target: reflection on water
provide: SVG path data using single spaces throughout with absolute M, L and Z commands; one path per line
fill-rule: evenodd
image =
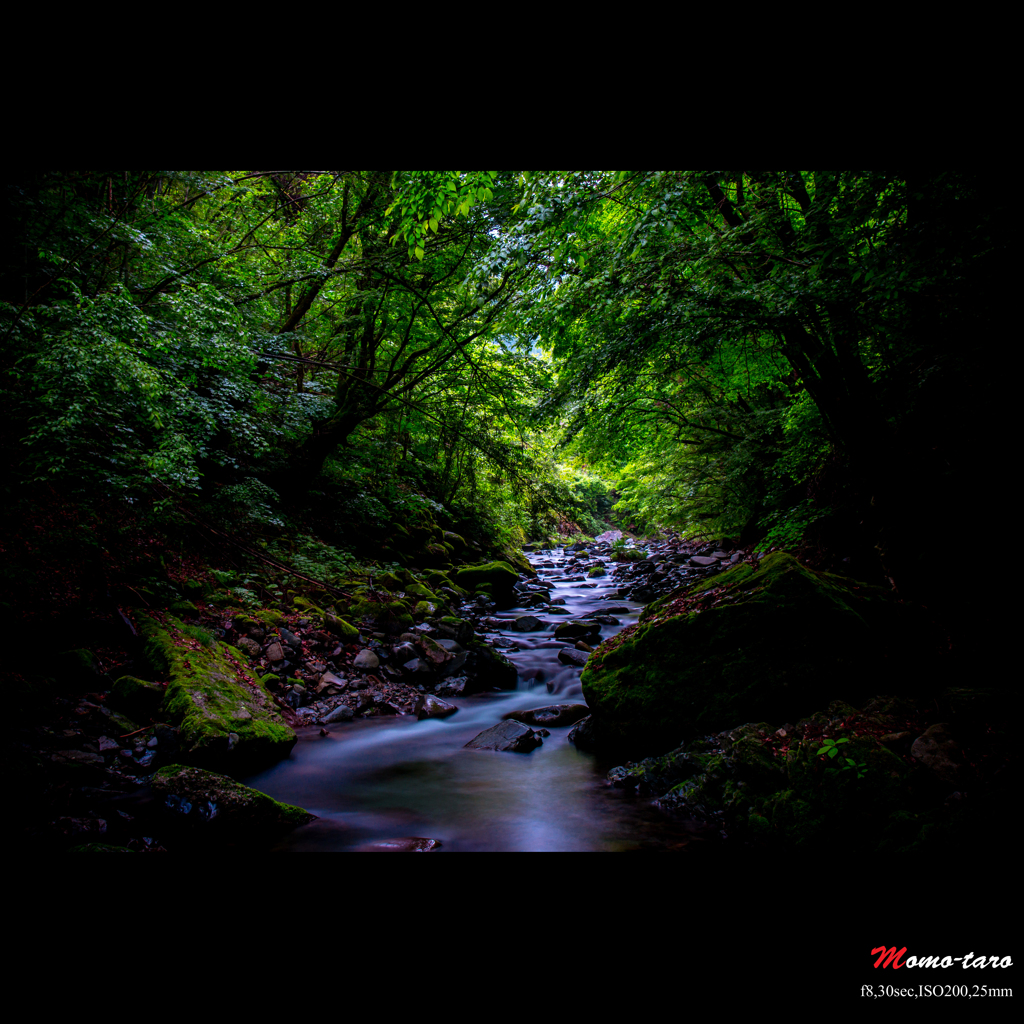
M 681 847 L 696 838 L 688 826 L 663 823 L 649 808 L 602 784 L 609 766 L 566 741 L 569 727 L 551 728 L 542 746 L 527 754 L 464 749 L 464 744 L 510 711 L 540 707 L 553 702 L 583 702 L 579 668 L 563 666 L 556 657 L 563 644 L 552 642 L 550 629 L 533 633 L 505 633 L 517 646 L 504 652 L 521 670 L 518 690 L 448 699 L 461 709 L 447 719 L 418 721 L 412 716 L 358 721 L 336 728 L 324 738 L 316 726 L 303 729 L 290 758 L 246 782 L 280 800 L 302 806 L 319 816 L 320 820 L 291 834 L 278 849 L 299 850 L 345 850 L 365 846 L 367 842 L 415 835 L 440 840 L 444 851 L 575 851 Z M 577 590 L 571 582 L 556 582 L 551 596 L 563 597 L 572 617 L 603 613 L 610 603 L 601 599 L 614 586 L 606 577 L 593 589 Z M 606 638 L 635 620 L 642 605 L 615 600 L 631 612 L 616 615 L 621 625 L 601 627 Z M 540 577 L 561 575 L 561 569 L 541 569 Z M 512 610 L 500 614 L 508 618 L 525 612 Z

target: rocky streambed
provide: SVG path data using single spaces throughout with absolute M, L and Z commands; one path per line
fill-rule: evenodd
M 610 759 L 578 747 L 569 737 L 588 713 L 579 675 L 596 646 L 636 620 L 643 604 L 620 595 L 648 578 L 648 570 L 634 571 L 639 562 L 614 563 L 608 542 L 582 550 L 531 551 L 528 557 L 537 577 L 521 577 L 510 606 L 500 607 L 482 595 L 456 609 L 474 628 L 474 641 L 500 653 L 515 668 L 515 678 L 482 688 L 479 674 L 463 675 L 465 647 L 455 640 L 446 647 L 456 665 L 451 672 L 426 669 L 406 657 L 415 633 L 375 648 L 383 663 L 414 669 L 400 684 L 421 691 L 396 713 L 359 718 L 355 700 L 345 700 L 354 713 L 343 726 L 327 724 L 330 700 L 308 705 L 297 712 L 311 724 L 297 728 L 299 739 L 289 759 L 245 780 L 256 789 L 314 812 L 319 818 L 282 839 L 279 849 L 562 851 L 704 848 L 722 839 L 715 823 L 666 817 L 648 802 L 607 783 Z M 418 635 L 437 642 L 444 624 L 421 624 Z M 431 698 L 441 706 L 441 714 L 428 712 Z
M 421 574 L 386 574 L 331 612 L 316 606 L 317 593 L 250 613 L 188 603 L 135 614 L 148 676 L 121 676 L 109 687 L 85 650 L 56 657 L 71 677 L 96 680 L 94 691 L 58 698 L 47 721 L 28 730 L 35 766 L 54 776 L 48 795 L 57 813 L 29 836 L 40 846 L 92 850 L 202 849 L 211 843 L 291 850 L 464 851 L 479 850 L 789 849 L 841 845 L 871 853 L 956 849 L 966 836 L 998 819 L 1014 759 L 998 712 L 1005 702 L 999 686 L 967 685 L 942 652 L 942 637 L 923 609 L 904 606 L 889 591 L 807 569 L 787 554 L 737 550 L 726 540 L 700 546 L 673 538 L 639 551 L 607 539 L 587 546 L 530 552 L 519 573 L 499 562 Z

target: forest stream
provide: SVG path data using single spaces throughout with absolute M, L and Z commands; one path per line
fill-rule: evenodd
M 244 781 L 277 799 L 309 809 L 319 820 L 290 834 L 276 849 L 291 851 L 396 850 L 423 847 L 422 840 L 434 840 L 441 851 L 614 851 L 680 848 L 719 836 L 690 822 L 669 822 L 648 804 L 606 784 L 605 774 L 611 766 L 567 741 L 571 726 L 551 727 L 542 745 L 527 753 L 466 749 L 465 744 L 512 712 L 558 703 L 584 703 L 580 681 L 581 667 L 561 664 L 557 653 L 574 645 L 552 639 L 550 624 L 530 634 L 492 628 L 487 635 L 520 670 L 517 689 L 448 699 L 460 708 L 451 718 L 418 721 L 414 716 L 371 718 L 335 727 L 324 737 L 317 725 L 298 729 L 299 740 L 288 759 Z M 610 576 L 591 581 L 565 575 L 566 556 L 561 548 L 528 555 L 541 580 L 553 583 L 552 597 L 563 599 L 572 619 L 618 610 L 619 625 L 601 625 L 602 641 L 636 620 L 643 604 L 613 597 L 619 585 Z M 498 616 L 510 623 L 525 610 L 506 609 Z

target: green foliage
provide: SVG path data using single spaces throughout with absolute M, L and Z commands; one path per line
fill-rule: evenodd
M 768 527 L 767 532 L 760 543 L 763 548 L 773 547 L 790 548 L 798 546 L 808 527 L 814 523 L 828 516 L 833 511 L 829 508 L 819 509 L 811 499 L 807 499 L 788 509 L 774 511 L 766 515 L 761 521 L 763 526 Z

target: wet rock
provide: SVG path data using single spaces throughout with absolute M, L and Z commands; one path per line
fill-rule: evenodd
M 688 564 L 692 566 L 701 567 L 716 565 L 718 561 L 715 557 L 705 556 L 693 556 L 688 560 Z
M 460 710 L 455 706 L 430 694 L 425 694 L 418 697 L 413 707 L 413 711 L 419 720 L 430 718 L 446 717 Z
M 176 819 L 203 828 L 209 827 L 231 835 L 274 837 L 313 820 L 315 816 L 300 808 L 278 802 L 267 795 L 224 776 L 200 769 L 178 765 L 172 765 L 155 772 L 151 785 L 166 811 Z
M 577 641 L 574 647 L 575 650 L 589 654 L 594 652 L 595 648 L 582 641 Z
M 408 642 L 404 642 L 394 646 L 393 651 L 393 658 L 398 664 L 403 664 L 411 659 L 418 658 L 420 654 L 420 650 L 412 643 Z M 405 635 L 411 636 L 410 633 Z M 419 639 L 414 637 L 413 639 Z
M 465 745 L 466 748 L 477 749 L 486 749 L 500 751 L 527 752 L 542 744 L 542 739 L 533 729 L 514 721 L 506 720 L 479 734 Z
M 296 635 L 285 628 L 281 627 L 279 631 L 282 640 L 285 645 L 289 647 L 301 649 L 301 639 Z
M 450 678 L 436 685 L 434 689 L 434 693 L 441 697 L 463 696 L 467 691 L 468 680 L 466 676 L 459 676 Z
M 557 640 L 575 640 L 590 636 L 600 635 L 600 625 L 593 621 L 577 620 L 559 624 L 555 629 L 554 635 Z
M 408 837 L 377 840 L 366 844 L 358 849 L 367 852 L 428 852 L 441 848 L 442 844 L 440 840 L 418 837 Z
M 512 623 L 511 627 L 514 631 L 521 632 L 535 631 L 544 629 L 548 624 L 534 616 L 530 615 L 517 617 Z
M 342 703 L 322 717 L 320 720 L 323 724 L 329 724 L 350 721 L 354 718 L 354 711 L 347 704 Z
M 589 709 L 586 705 L 577 703 L 551 705 L 534 709 L 510 712 L 502 717 L 507 720 L 513 720 L 529 726 L 540 726 L 555 727 L 571 725 L 582 720 L 589 715 Z
M 584 666 L 590 657 L 588 653 L 571 648 L 564 648 L 559 651 L 557 658 L 560 662 L 567 665 Z
M 605 609 L 605 614 L 608 616 L 612 616 L 618 614 L 628 614 L 631 610 L 625 606 L 612 606 Z M 595 616 L 595 621 L 602 622 L 603 620 L 601 616 Z M 617 621 L 613 624 L 617 624 Z
M 372 670 L 379 667 L 380 661 L 376 654 L 372 651 L 368 649 L 363 649 L 353 660 L 353 667 L 359 670 L 365 671 Z
M 582 750 L 593 751 L 598 748 L 598 731 L 591 714 L 575 724 L 568 734 L 567 739 Z

